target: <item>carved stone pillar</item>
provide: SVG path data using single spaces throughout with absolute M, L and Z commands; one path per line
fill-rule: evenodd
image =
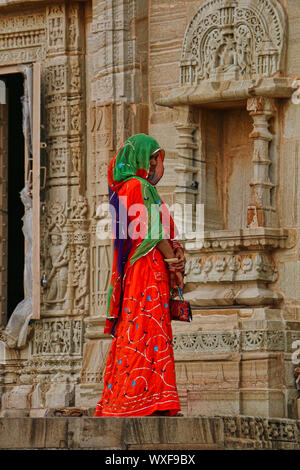
M 269 154 L 269 145 L 273 137 L 269 129 L 269 121 L 275 112 L 275 108 L 274 99 L 258 97 L 259 98 L 248 99 L 247 104 L 247 109 L 250 113 L 253 119 L 253 130 L 249 137 L 253 140 L 254 147 L 253 150 L 253 180 L 250 184 L 251 188 L 251 202 L 248 207 L 247 220 L 247 224 L 249 228 L 261 226 L 270 227 L 276 223 L 276 209 L 272 207 L 271 194 L 271 190 L 276 186 L 270 181 L 269 174 L 269 167 L 272 163 Z
M 198 147 L 197 143 L 195 142 L 194 135 L 198 126 L 197 119 L 197 114 L 192 107 L 184 106 L 176 109 L 177 113 L 177 120 L 175 124 L 177 132 L 177 142 L 176 147 L 178 150 L 178 163 L 175 169 L 177 176 L 177 182 L 175 192 L 175 202 L 183 205 L 186 224 L 183 228 L 184 233 L 188 229 L 189 232 L 192 228 L 190 224 L 191 220 L 193 221 L 195 214 L 195 208 L 197 193 L 197 188 L 198 184 L 195 179 L 195 175 L 199 171 L 195 165 L 195 158 L 194 154 Z

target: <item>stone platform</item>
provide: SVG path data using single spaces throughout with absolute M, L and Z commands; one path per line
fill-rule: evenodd
M 151 417 L 129 418 L 95 418 L 88 416 L 72 417 L 68 416 L 35 418 L 27 417 L 20 418 L 6 417 L 0 418 L 0 449 L 62 449 L 85 450 L 212 450 L 239 449 L 300 449 L 300 420 L 295 420 L 241 416 L 237 417 L 220 416 L 216 417 Z

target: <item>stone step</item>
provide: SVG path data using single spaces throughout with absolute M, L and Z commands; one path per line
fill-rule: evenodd
M 185 450 L 250 449 L 300 449 L 300 421 L 296 420 L 240 416 L 192 417 L 142 417 L 130 418 L 118 417 L 94 418 L 87 416 L 62 416 L 54 417 L 34 418 L 30 417 L 0 418 L 0 449 L 67 449 L 90 450 L 139 450 L 143 449 L 170 450 Z

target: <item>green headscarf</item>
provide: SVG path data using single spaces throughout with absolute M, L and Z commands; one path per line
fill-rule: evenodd
M 121 182 L 133 176 L 139 176 L 143 178 L 147 176 L 149 167 L 150 157 L 154 152 L 160 149 L 160 147 L 156 140 L 148 135 L 144 134 L 135 134 L 129 138 L 119 150 L 113 162 L 112 167 L 112 175 L 109 174 L 109 184 L 114 191 L 118 185 L 110 183 L 116 183 Z M 110 180 L 110 176 L 111 176 L 113 181 Z

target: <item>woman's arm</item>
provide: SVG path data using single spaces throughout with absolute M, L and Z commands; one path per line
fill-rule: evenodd
M 157 243 L 157 247 L 164 257 L 165 258 L 167 259 L 176 257 L 172 248 L 168 240 L 164 239 Z
M 168 240 L 164 239 L 157 243 L 157 247 L 162 254 L 163 254 L 164 258 L 168 259 L 176 257 L 172 248 Z M 171 288 L 173 289 L 178 285 L 182 290 L 183 288 L 183 277 L 182 272 L 173 270 L 170 270 L 170 280 Z M 173 263 L 172 262 L 172 266 L 176 266 L 176 269 L 180 269 L 180 262 L 176 262 L 178 263 Z M 171 266 L 171 265 L 168 265 L 169 270 Z M 183 268 L 184 270 L 184 266 L 183 264 Z

